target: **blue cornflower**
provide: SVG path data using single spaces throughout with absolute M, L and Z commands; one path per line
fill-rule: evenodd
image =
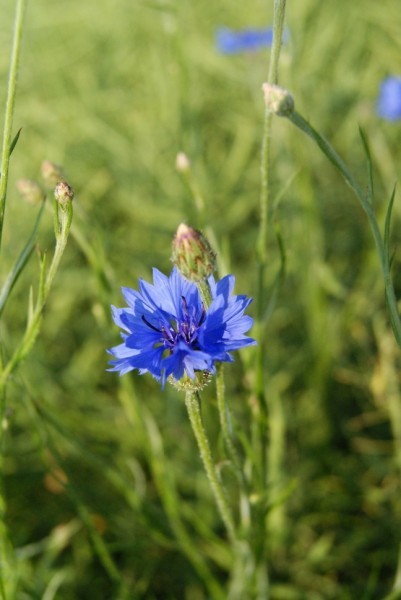
M 389 76 L 381 83 L 380 92 L 377 104 L 377 112 L 379 116 L 388 120 L 393 121 L 401 119 L 401 77 Z
M 149 372 L 164 385 L 165 380 L 171 375 L 177 382 L 185 375 L 194 380 L 196 371 L 207 371 L 214 374 L 216 362 L 233 362 L 230 352 L 257 343 L 244 334 L 252 327 L 253 319 L 243 313 L 252 300 L 243 295 L 233 296 L 235 279 L 233 275 L 228 275 L 216 283 L 212 275 L 208 278 L 212 299 L 209 307 L 205 308 L 197 286 L 182 276 L 175 266 L 169 277 L 153 268 L 153 285 L 142 280 L 139 281 L 139 292 L 129 288 L 122 289 L 128 308 L 112 308 L 114 321 L 126 333 L 122 333 L 123 343 L 110 349 L 109 353 L 115 357 L 110 363 L 113 371 L 118 371 L 122 375 L 136 368 L 140 374 Z
M 270 27 L 262 29 L 257 29 L 253 28 L 236 31 L 231 30 L 227 28 L 221 28 L 216 31 L 216 43 L 218 50 L 224 54 L 232 54 L 247 51 L 255 51 L 261 48 L 271 46 L 273 38 L 273 29 Z

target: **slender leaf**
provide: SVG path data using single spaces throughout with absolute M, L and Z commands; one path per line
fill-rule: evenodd
M 384 235 L 384 246 L 386 259 L 390 264 L 390 252 L 389 248 L 390 238 L 390 232 L 391 222 L 392 210 L 394 203 L 395 196 L 396 190 L 396 184 L 394 186 L 391 197 L 387 208 L 385 220 Z
M 43 203 L 40 209 L 31 234 L 26 244 L 16 262 L 12 268 L 5 281 L 0 292 L 0 316 L 1 316 L 8 298 L 15 284 L 28 261 L 33 250 L 36 238 L 38 227 L 43 213 L 44 203 Z
M 23 128 L 20 128 L 12 141 L 10 145 L 10 149 L 9 153 L 11 157 L 11 155 L 15 148 L 19 139 L 22 129 Z
M 372 202 L 374 193 L 373 176 L 372 162 L 370 150 L 368 141 L 365 133 L 363 129 L 359 126 L 359 131 L 362 142 L 367 160 L 368 168 L 368 198 L 370 202 Z

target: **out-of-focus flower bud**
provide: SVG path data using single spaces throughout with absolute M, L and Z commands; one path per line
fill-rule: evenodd
M 180 224 L 178 228 L 172 244 L 172 260 L 184 277 L 195 282 L 201 282 L 208 278 L 214 271 L 216 267 L 216 256 L 205 236 L 199 231 L 192 228 L 184 224 Z
M 62 167 L 48 160 L 42 161 L 41 170 L 41 174 L 46 187 L 53 189 L 60 182 L 65 181 L 65 176 Z
M 22 179 L 17 181 L 16 185 L 17 189 L 20 194 L 25 200 L 31 204 L 38 204 L 44 200 L 45 195 L 40 185 L 36 181 L 27 179 Z
M 268 110 L 278 116 L 287 117 L 291 115 L 294 111 L 294 100 L 290 93 L 285 89 L 277 85 L 267 83 L 263 83 L 262 88 L 264 95 L 265 104 Z
M 66 182 L 62 181 L 57 184 L 54 191 L 54 195 L 57 202 L 61 205 L 65 205 L 73 200 L 74 194 L 72 187 Z
M 188 172 L 191 168 L 191 164 L 189 159 L 187 155 L 183 152 L 179 152 L 176 157 L 176 167 L 177 171 L 184 173 Z

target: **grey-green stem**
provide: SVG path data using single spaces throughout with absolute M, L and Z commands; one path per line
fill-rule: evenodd
M 235 541 L 236 537 L 234 521 L 228 504 L 222 484 L 218 476 L 215 465 L 213 460 L 209 442 L 204 427 L 201 416 L 200 407 L 200 397 L 198 392 L 187 391 L 185 401 L 190 421 L 197 443 L 201 459 L 219 511 L 222 519 L 226 527 L 228 535 L 231 541 Z

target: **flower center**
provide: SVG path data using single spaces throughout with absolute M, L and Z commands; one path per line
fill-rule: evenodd
M 153 330 L 161 334 L 160 341 L 155 344 L 155 347 L 162 345 L 168 350 L 172 351 L 175 346 L 181 341 L 196 349 L 196 345 L 197 331 L 204 321 L 206 316 L 205 310 L 203 307 L 200 316 L 199 312 L 195 306 L 189 307 L 186 299 L 183 295 L 181 298 L 182 306 L 182 315 L 180 320 L 172 317 L 169 321 L 161 316 L 158 327 L 149 322 L 143 314 L 142 319 L 145 324 Z

